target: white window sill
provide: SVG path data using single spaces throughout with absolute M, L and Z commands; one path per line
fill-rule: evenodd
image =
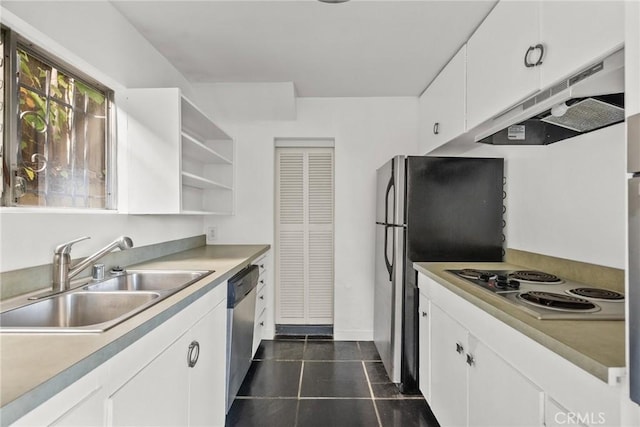
M 58 208 L 44 207 L 40 208 L 32 207 L 0 207 L 0 214 L 24 214 L 28 213 L 30 214 L 34 213 L 51 214 L 79 214 L 102 215 L 113 215 L 120 214 L 122 213 L 116 210 L 96 209 L 68 208 Z

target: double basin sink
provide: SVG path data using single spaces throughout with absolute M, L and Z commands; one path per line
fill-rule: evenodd
M 137 314 L 173 294 L 201 279 L 214 271 L 136 270 L 130 270 L 125 274 L 109 278 L 99 282 L 94 282 L 79 288 L 38 300 L 29 304 L 0 313 L 0 332 L 29 332 L 74 332 L 91 333 L 102 332 Z

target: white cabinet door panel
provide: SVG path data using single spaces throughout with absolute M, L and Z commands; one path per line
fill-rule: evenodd
M 419 386 L 420 390 L 427 401 L 430 401 L 430 315 L 429 300 L 421 291 L 419 294 L 419 355 Z
M 609 0 L 605 1 L 544 1 L 540 2 L 541 14 L 541 41 L 545 46 L 545 56 L 543 64 L 539 67 L 541 74 L 541 88 L 547 87 L 589 65 L 599 58 L 622 46 L 624 42 L 624 2 L 620 1 Z M 567 25 L 572 21 L 577 25 Z
M 543 425 L 543 392 L 487 347 L 473 337 L 470 336 L 468 354 L 472 359 L 469 369 L 469 426 L 475 426 L 498 427 L 539 426 Z
M 189 385 L 189 426 L 223 426 L 225 421 L 225 405 L 226 389 L 225 376 L 226 372 L 225 365 L 226 353 L 225 349 L 227 312 L 225 304 L 219 304 L 193 327 L 187 334 L 188 339 L 184 342 L 190 343 L 196 341 L 199 345 L 199 352 L 196 365 L 188 369 Z
M 471 129 L 537 91 L 540 83 L 539 67 L 525 67 L 524 58 L 528 48 L 539 41 L 539 2 L 501 1 L 493 10 L 467 43 L 467 129 Z
M 183 369 L 179 369 L 186 364 L 188 347 L 184 339 L 179 339 L 140 371 L 109 398 L 112 422 L 113 426 L 169 426 L 188 425 L 188 377 Z
M 432 304 L 431 309 L 431 399 L 429 403 L 437 419 L 442 426 L 467 426 L 467 366 L 464 360 L 467 343 L 467 331 L 462 326 L 452 319 L 438 307 Z
M 450 61 L 422 95 L 420 99 L 420 127 L 419 154 L 425 154 L 465 132 L 465 128 L 466 60 L 466 44 Z

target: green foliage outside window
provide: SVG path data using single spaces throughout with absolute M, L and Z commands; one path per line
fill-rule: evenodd
M 67 207 L 106 208 L 107 196 L 107 98 L 105 93 L 61 70 L 26 50 L 18 48 L 17 57 L 19 75 L 18 140 L 14 200 L 17 205 Z

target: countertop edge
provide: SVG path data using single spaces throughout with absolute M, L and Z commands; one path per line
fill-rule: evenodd
M 609 385 L 615 384 L 615 378 L 627 370 L 624 366 L 608 366 L 565 344 L 561 341 L 547 334 L 539 329 L 520 320 L 488 301 L 471 294 L 427 267 L 424 263 L 415 262 L 412 267 L 417 271 L 434 280 L 439 284 L 482 310 L 493 317 L 511 327 L 571 363 Z
M 182 298 L 169 307 L 162 310 L 146 321 L 123 333 L 99 349 L 18 397 L 2 406 L 0 410 L 1 426 L 9 425 L 40 405 L 113 357 L 128 347 L 213 289 L 230 278 L 258 258 L 270 250 L 270 245 L 250 245 L 262 247 L 234 267 L 221 274 L 208 284 L 196 289 L 192 286 L 208 279 L 205 277 L 174 295 L 184 294 Z M 140 268 L 147 264 L 159 261 L 153 259 L 132 267 L 133 268 Z M 189 250 L 173 254 L 174 256 Z

